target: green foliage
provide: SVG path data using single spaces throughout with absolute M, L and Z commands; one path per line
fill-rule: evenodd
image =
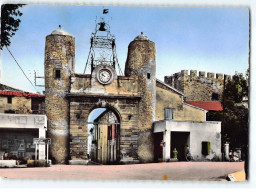
M 222 137 L 224 142 L 229 141 L 231 149 L 237 148 L 242 148 L 243 153 L 246 154 L 248 150 L 248 134 L 249 136 L 248 129 L 248 116 L 249 112 L 247 108 L 242 104 L 243 97 L 248 97 L 248 81 L 244 78 L 242 74 L 238 74 L 236 73 L 233 77 L 231 81 L 226 84 L 225 89 L 223 93 L 222 106 L 223 104 L 222 121 Z
M 223 99 L 222 101 L 224 106 L 227 105 L 228 107 L 232 106 L 237 103 L 241 103 L 243 98 L 243 97 L 247 96 L 248 98 L 248 81 L 244 78 L 242 74 L 240 74 L 236 73 L 233 77 L 232 80 L 229 80 L 225 87 L 225 89 L 223 95 Z
M 233 151 L 236 148 L 241 148 L 243 155 L 247 155 L 248 149 L 248 138 L 249 134 L 248 129 L 249 126 L 248 119 L 249 110 L 242 103 L 243 98 L 248 96 L 248 80 L 244 78 L 242 74 L 238 74 L 236 73 L 230 81 L 226 82 L 225 87 L 222 98 L 223 112 L 209 111 L 207 114 L 207 121 L 222 121 L 222 139 L 223 145 L 226 141 L 230 143 L 230 147 Z
M 24 5 L 22 4 L 3 4 L 1 7 L 1 44 L 0 49 L 2 50 L 4 46 L 9 46 L 11 43 L 10 39 L 15 33 L 18 29 L 19 25 L 21 21 L 19 18 L 22 14 L 18 9 Z

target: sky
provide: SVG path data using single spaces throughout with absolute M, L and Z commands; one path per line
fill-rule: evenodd
M 246 8 L 226 8 L 160 7 L 114 7 L 108 6 L 109 12 L 106 16 L 106 19 L 109 23 L 111 32 L 116 38 L 116 43 L 117 55 L 119 63 L 123 72 L 127 55 L 128 44 L 138 35 L 142 32 L 152 41 L 156 43 L 156 52 L 157 78 L 163 81 L 165 76 L 173 74 L 182 70 L 193 70 L 226 74 L 233 75 L 236 71 L 244 74 L 248 67 L 249 47 L 249 10 Z M 75 67 L 77 73 L 82 73 L 84 69 L 89 51 L 90 37 L 95 28 L 95 19 L 102 17 L 102 6 L 76 6 L 44 5 L 27 5 L 19 9 L 23 13 L 19 29 L 11 39 L 11 44 L 9 48 L 29 78 L 34 84 L 34 69 L 40 77 L 44 75 L 44 57 L 45 37 L 61 25 L 63 29 L 75 37 L 76 47 Z M 1 54 L 1 78 L 0 82 L 19 89 L 32 92 L 37 92 L 26 79 L 5 47 Z M 36 87 L 37 91 L 42 92 L 43 88 Z M 44 80 L 37 80 L 39 84 L 43 84 Z
M 102 113 L 107 109 L 105 108 L 97 108 L 93 110 L 92 110 L 89 115 L 88 120 L 88 122 L 94 122 L 95 119 Z M 88 133 L 92 127 L 93 128 L 94 125 L 92 124 L 88 124 L 87 129 Z

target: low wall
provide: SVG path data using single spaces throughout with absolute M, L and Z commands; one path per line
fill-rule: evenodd
M 16 167 L 16 160 L 0 160 L 0 167 L 3 168 L 11 168 Z

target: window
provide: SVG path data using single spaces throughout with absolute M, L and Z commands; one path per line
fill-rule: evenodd
M 7 99 L 8 104 L 12 104 L 12 97 L 10 96 L 8 96 Z
M 60 79 L 61 77 L 61 72 L 58 68 L 56 71 L 55 69 L 55 79 Z
M 164 116 L 165 120 L 172 120 L 173 118 L 173 109 L 169 108 L 165 108 L 164 111 Z
M 150 73 L 147 73 L 147 79 L 150 79 L 151 76 Z
M 205 155 L 209 155 L 210 153 L 210 142 L 204 141 L 202 143 L 202 154 Z
M 212 93 L 212 100 L 219 100 L 219 94 L 217 93 Z

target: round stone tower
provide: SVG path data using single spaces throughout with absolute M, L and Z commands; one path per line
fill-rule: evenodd
M 153 161 L 154 155 L 153 135 L 152 124 L 155 119 L 156 90 L 156 67 L 155 54 L 156 52 L 155 47 L 155 43 L 149 40 L 149 38 L 142 33 L 138 36 L 128 45 L 128 54 L 125 69 L 125 76 L 129 77 L 134 76 L 138 78 L 138 92 L 141 98 L 139 105 L 139 115 L 138 128 L 139 132 L 138 147 L 138 155 L 141 162 L 149 162 Z
M 70 35 L 62 29 L 57 29 L 59 30 L 54 30 L 51 34 L 46 37 L 45 52 L 45 91 L 46 113 L 48 120 L 48 127 L 47 136 L 51 138 L 50 153 L 50 159 L 52 159 L 52 162 L 58 164 L 63 164 L 67 163 L 69 154 L 69 103 L 67 99 L 66 95 L 70 90 L 70 77 L 74 70 L 75 48 L 75 39 Z

